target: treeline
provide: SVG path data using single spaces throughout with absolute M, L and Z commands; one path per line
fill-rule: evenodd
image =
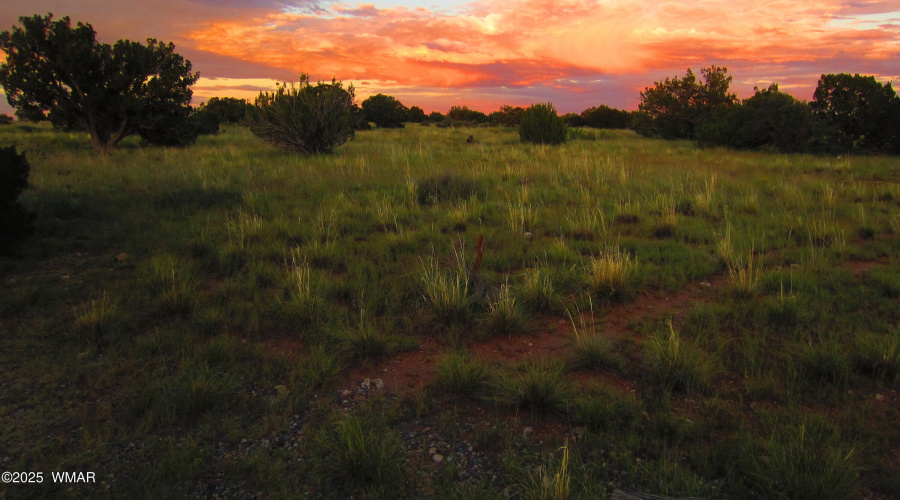
M 689 69 L 683 78 L 668 78 L 642 91 L 639 112 L 633 116 L 632 127 L 642 135 L 695 140 L 702 146 L 724 146 L 733 148 L 821 154 L 865 153 L 900 154 L 900 99 L 890 83 L 881 84 L 872 76 L 829 74 L 821 76 L 812 101 L 807 103 L 779 90 L 777 83 L 756 92 L 751 98 L 740 100 L 728 90 L 733 77 L 727 75 L 727 69 L 714 66 L 701 70 L 702 82 Z

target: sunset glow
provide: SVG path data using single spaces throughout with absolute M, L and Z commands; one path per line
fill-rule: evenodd
M 658 80 L 714 64 L 727 67 L 734 77 L 733 88 L 742 98 L 751 95 L 753 87 L 776 83 L 799 98 L 809 100 L 820 74 L 844 72 L 870 74 L 883 81 L 900 79 L 900 1 L 718 0 L 651 2 L 636 0 L 480 0 L 469 3 L 436 2 L 355 4 L 318 2 L 177 0 L 152 3 L 125 0 L 112 10 L 99 1 L 36 0 L 7 3 L 0 17 L 0 29 L 10 29 L 19 16 L 49 12 L 92 24 L 103 42 L 151 37 L 172 42 L 202 76 L 194 90 L 196 104 L 216 95 L 249 98 L 283 80 L 295 80 L 302 71 L 324 81 L 333 77 L 356 86 L 358 99 L 379 92 L 391 94 L 407 104 L 444 112 L 452 105 L 463 104 L 484 111 L 497 110 L 502 104 L 525 105 L 552 100 L 563 113 L 602 104 L 634 110 L 639 102 L 639 91 Z

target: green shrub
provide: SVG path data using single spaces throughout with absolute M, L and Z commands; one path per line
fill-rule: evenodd
M 528 108 L 522 116 L 519 126 L 519 133 L 521 141 L 542 144 L 560 144 L 566 142 L 567 132 L 567 128 L 565 123 L 562 118 L 558 116 L 555 107 L 550 103 L 545 104 L 535 104 Z
M 362 101 L 361 106 L 367 121 L 373 122 L 380 128 L 402 128 L 404 124 L 409 118 L 409 110 L 398 100 L 394 97 L 382 94 L 376 94 Z
M 17 154 L 15 146 L 0 148 L 0 251 L 32 233 L 32 215 L 25 211 L 18 199 L 22 191 L 28 187 L 28 179 L 30 168 L 24 154 Z
M 315 154 L 328 152 L 343 144 L 354 136 L 354 128 L 357 123 L 353 104 L 354 92 L 352 84 L 345 90 L 340 82 L 333 81 L 329 84 L 320 82 L 314 86 L 309 83 L 309 75 L 303 74 L 298 85 L 279 85 L 274 93 L 261 92 L 255 101 L 255 106 L 248 111 L 247 118 L 252 133 L 267 143 L 289 150 L 305 154 Z

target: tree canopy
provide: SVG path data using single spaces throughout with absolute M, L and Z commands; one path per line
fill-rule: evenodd
M 374 122 L 378 127 L 385 128 L 401 128 L 409 118 L 409 109 L 394 97 L 383 94 L 375 94 L 362 101 L 361 106 L 367 121 Z
M 835 139 L 838 147 L 846 151 L 856 150 L 874 152 L 900 152 L 900 99 L 890 83 L 882 84 L 877 81 L 874 76 L 865 76 L 845 74 L 830 74 L 821 76 L 814 94 L 814 100 L 809 104 L 812 109 L 832 122 L 836 128 Z
M 168 127 L 173 121 L 190 115 L 189 105 L 192 95 L 190 87 L 199 77 L 199 73 L 191 73 L 191 64 L 174 51 L 174 45 L 147 38 L 146 45 L 121 39 L 112 46 L 96 42 L 96 33 L 90 24 L 80 22 L 73 28 L 68 17 L 54 21 L 52 13 L 45 16 L 19 17 L 22 26 L 0 33 L 0 47 L 7 55 L 7 61 L 0 66 L 0 84 L 4 87 L 9 104 L 17 109 L 19 115 L 33 119 L 47 118 L 57 127 L 85 129 L 90 135 L 93 147 L 98 151 L 110 151 L 124 138 L 135 133 L 151 134 L 151 130 L 163 124 Z
M 700 70 L 704 82 L 698 82 L 694 72 L 689 68 L 684 78 L 674 77 L 658 83 L 640 93 L 641 102 L 639 106 L 640 111 L 646 113 L 652 119 L 653 127 L 652 131 L 666 138 L 695 138 L 695 130 L 711 113 L 714 108 L 731 105 L 737 101 L 737 95 L 728 92 L 732 77 L 727 75 L 727 68 L 713 66 Z

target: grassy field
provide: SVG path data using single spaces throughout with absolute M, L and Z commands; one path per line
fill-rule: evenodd
M 241 127 L 231 127 L 186 149 L 145 148 L 127 140 L 115 154 L 96 156 L 86 136 L 18 125 L 0 128 L 0 145 L 16 144 L 33 166 L 24 205 L 36 214 L 36 233 L 16 255 L 0 260 L 0 471 L 44 471 L 43 484 L 0 484 L 0 498 L 208 498 L 606 498 L 615 489 L 707 498 L 900 498 L 900 164 L 896 158 L 793 156 L 697 148 L 691 143 L 644 139 L 628 131 L 580 131 L 559 147 L 522 145 L 514 128 L 441 129 L 408 124 L 407 129 L 365 131 L 332 154 L 305 158 L 268 147 Z M 54 484 L 50 471 L 96 472 L 95 484 Z

